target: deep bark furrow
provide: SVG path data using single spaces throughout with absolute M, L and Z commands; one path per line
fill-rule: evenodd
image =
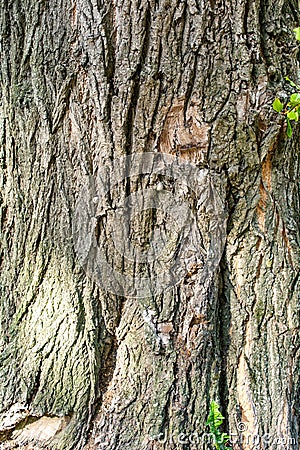
M 297 60 L 290 22 L 299 20 L 299 6 L 296 2 L 204 1 L 135 0 L 56 2 L 1 2 L 1 186 L 1 365 L 0 408 L 10 416 L 11 429 L 5 429 L 3 448 L 23 446 L 32 439 L 32 448 L 71 449 L 95 448 L 143 450 L 208 448 L 207 443 L 192 444 L 189 438 L 194 432 L 203 435 L 210 401 L 215 398 L 222 406 L 228 431 L 235 433 L 239 422 L 247 426 L 236 448 L 249 450 L 248 439 L 268 433 L 274 438 L 291 439 L 288 449 L 297 449 L 299 436 L 299 248 L 299 158 L 298 131 L 290 142 L 270 106 L 275 95 L 286 88 L 281 76 L 296 73 Z M 119 290 L 115 295 L 104 282 L 100 283 L 83 269 L 73 240 L 76 206 L 82 192 L 87 192 L 86 208 L 95 203 L 95 234 L 114 270 L 131 277 L 143 273 L 158 280 L 172 253 L 185 264 L 186 271 L 176 286 L 138 298 L 122 298 Z M 118 212 L 123 212 L 125 197 L 149 190 L 170 193 L 178 208 L 185 204 L 196 218 L 185 235 L 163 246 L 164 265 L 152 261 L 148 264 L 130 260 L 130 243 L 142 253 L 158 230 L 172 236 L 176 226 L 160 210 L 136 212 L 132 206 L 127 216 L 129 241 L 118 247 L 120 236 L 113 234 Z M 181 158 L 198 172 L 199 187 L 190 186 L 191 180 L 157 173 L 139 174 L 120 180 L 118 157 L 146 152 Z M 109 175 L 102 169 L 110 160 L 118 162 Z M 110 184 L 98 205 L 98 198 L 108 175 Z M 94 178 L 97 192 L 84 190 Z M 140 204 L 147 205 L 146 193 Z M 183 432 L 185 443 L 177 438 Z M 32 427 L 25 427 L 26 416 Z M 14 430 L 19 421 L 21 430 Z

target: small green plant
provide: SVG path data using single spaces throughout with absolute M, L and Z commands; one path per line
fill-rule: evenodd
M 281 102 L 279 98 L 275 98 L 272 106 L 275 111 L 285 116 L 286 124 L 287 122 L 287 127 L 286 132 L 288 137 L 291 137 L 293 132 L 291 122 L 293 121 L 298 122 L 300 113 L 300 86 L 293 82 L 289 77 L 285 77 L 285 78 L 295 90 L 297 91 L 290 95 L 289 101 L 285 104 Z M 300 41 L 300 27 L 293 29 L 295 34 L 296 40 Z
M 220 412 L 218 404 L 213 400 L 210 405 L 210 409 L 206 424 L 210 428 L 210 432 L 213 438 L 214 442 L 214 447 L 218 450 L 232 450 L 232 448 L 227 446 L 227 444 L 230 440 L 230 436 L 220 431 L 220 428 L 224 420 L 224 418 Z

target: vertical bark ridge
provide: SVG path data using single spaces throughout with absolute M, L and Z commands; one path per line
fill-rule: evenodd
M 12 3 L 2 0 L 1 27 L 1 210 L 1 369 L 0 406 L 12 424 L 5 430 L 8 445 L 25 445 L 33 439 L 32 446 L 62 449 L 103 447 L 113 450 L 129 447 L 133 450 L 192 448 L 191 434 L 202 435 L 210 401 L 214 398 L 222 404 L 230 432 L 237 431 L 237 419 L 247 426 L 238 448 L 247 449 L 252 436 L 269 433 L 274 437 L 290 439 L 290 449 L 297 449 L 299 402 L 298 276 L 299 272 L 299 151 L 296 132 L 291 145 L 269 107 L 275 94 L 284 88 L 282 76 L 294 74 L 296 66 L 290 22 L 299 18 L 299 9 L 295 2 L 223 1 L 116 0 L 112 2 L 88 0 Z M 82 269 L 74 251 L 72 231 L 76 201 L 82 189 L 102 171 L 105 164 L 120 157 L 147 151 L 176 156 L 197 167 L 206 187 L 202 210 L 193 191 L 166 177 L 138 177 L 117 183 L 107 194 L 97 219 L 98 235 L 109 243 L 114 214 L 128 194 L 160 184 L 177 199 L 186 200 L 196 217 L 196 230 L 201 256 L 176 288 L 142 299 L 123 298 L 99 289 Z M 131 237 L 144 243 L 160 218 L 159 214 L 144 213 L 139 220 L 131 218 Z M 130 271 L 132 266 L 108 245 L 107 254 L 117 269 Z M 201 265 L 206 265 L 211 241 L 213 261 L 223 260 L 203 276 Z M 40 423 L 46 431 L 51 422 L 59 428 L 47 439 L 36 433 Z M 14 427 L 28 418 L 34 424 L 18 433 Z M 217 226 L 211 231 L 207 211 L 214 211 Z M 147 269 L 155 274 L 155 263 Z

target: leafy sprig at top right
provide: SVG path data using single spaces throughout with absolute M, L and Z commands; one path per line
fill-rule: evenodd
M 285 104 L 281 102 L 280 98 L 275 98 L 272 106 L 275 111 L 285 116 L 285 119 L 287 123 L 287 128 L 286 132 L 288 137 L 291 137 L 293 131 L 291 122 L 296 121 L 294 122 L 299 122 L 300 110 L 300 86 L 292 81 L 289 77 L 285 77 L 285 78 L 295 90 L 297 91 L 290 95 L 289 101 Z M 295 34 L 296 40 L 300 41 L 300 27 L 293 29 Z

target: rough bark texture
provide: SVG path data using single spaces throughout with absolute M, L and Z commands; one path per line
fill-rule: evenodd
M 252 449 L 251 438 L 269 433 L 271 437 L 259 442 L 262 449 L 299 449 L 299 239 L 299 136 L 287 141 L 281 122 L 271 108 L 273 97 L 287 88 L 282 76 L 296 74 L 298 50 L 291 30 L 299 21 L 299 4 L 294 0 L 263 1 L 257 0 L 138 0 L 36 0 L 1 0 L 1 259 L 1 338 L 0 395 L 2 448 L 19 448 L 139 450 L 208 448 L 206 443 L 192 444 L 203 435 L 210 401 L 215 398 L 222 406 L 227 430 L 240 436 L 235 449 Z M 176 155 L 198 168 L 208 194 L 199 207 L 190 191 L 185 196 L 197 220 L 195 231 L 202 254 L 176 287 L 141 299 L 109 293 L 84 271 L 74 249 L 72 233 L 77 201 L 88 182 L 100 172 L 103 165 L 123 156 L 144 152 Z M 102 209 L 97 238 L 108 240 L 114 212 L 129 194 L 159 182 L 176 198 L 183 197 L 183 188 L 169 178 L 154 174 L 150 181 L 147 175 L 117 184 Z M 149 209 L 132 226 L 133 234 L 141 238 L 158 220 Z M 119 271 L 136 271 L 112 252 L 111 257 Z M 215 247 L 214 264 L 209 265 L 208 251 Z

